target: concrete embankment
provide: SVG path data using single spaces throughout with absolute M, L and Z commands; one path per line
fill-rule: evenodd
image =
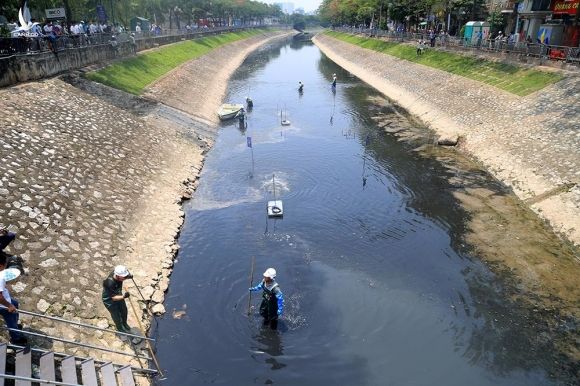
M 564 80 L 525 97 L 520 97 L 478 82 L 369 50 L 321 34 L 316 36 L 315 42 L 328 57 L 344 68 L 371 85 L 414 115 L 437 133 L 442 143 L 453 143 L 459 139 L 461 149 L 482 163 L 490 172 L 514 191 L 516 195 L 551 225 L 556 232 L 580 246 L 580 133 L 580 77 L 575 73 L 566 73 Z
M 186 40 L 193 40 L 201 38 L 240 30 L 236 28 L 225 28 L 217 30 L 199 31 L 195 33 L 186 35 L 177 35 L 157 36 L 137 39 L 134 45 L 126 38 L 113 47 L 107 36 L 100 37 L 101 41 L 99 45 L 94 41 L 90 44 L 75 47 L 71 45 L 56 52 L 46 51 L 35 54 L 18 54 L 4 57 L 0 57 L 0 87 L 14 85 L 20 82 L 39 80 L 98 63 L 111 61 L 132 56 L 137 52 L 161 46 Z
M 156 313 L 164 313 L 162 303 L 178 248 L 176 241 L 184 216 L 180 203 L 195 189 L 206 151 L 212 144 L 218 128 L 213 123 L 213 115 L 225 94 L 228 78 L 250 52 L 262 45 L 287 33 L 271 32 L 222 47 L 173 71 L 151 89 L 156 100 L 136 97 L 88 81 L 73 75 L 25 84 L 0 90 L 0 171 L 0 214 L 2 223 L 18 234 L 18 239 L 7 251 L 25 257 L 30 274 L 12 285 L 13 296 L 20 300 L 23 309 L 79 320 L 104 327 L 113 325 L 101 301 L 102 281 L 116 264 L 126 263 Z M 116 349 L 128 349 L 123 342 L 109 334 L 88 331 L 42 320 L 23 319 L 26 327 L 48 334 Z M 128 358 L 80 350 L 79 354 L 91 354 L 125 363 Z M 175 87 L 169 80 L 180 78 L 177 93 L 164 89 Z M 54 342 L 49 345 L 52 350 L 64 351 L 63 343 Z M 129 284 L 133 304 L 137 304 L 138 293 Z M 130 307 L 129 325 L 138 326 Z M 183 107 L 184 100 L 199 101 Z M 46 342 L 32 340 L 39 345 Z

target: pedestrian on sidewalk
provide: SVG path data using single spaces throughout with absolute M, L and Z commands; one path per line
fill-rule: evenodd
M 256 286 L 249 289 L 251 292 L 263 290 L 263 295 L 260 307 L 260 315 L 264 318 L 263 323 L 265 325 L 269 325 L 271 329 L 276 330 L 278 323 L 278 318 L 282 315 L 284 307 L 284 301 L 283 294 L 278 284 L 275 280 L 276 274 L 276 270 L 273 268 L 268 268 L 263 275 L 263 280 Z
M 0 312 L 6 323 L 6 327 L 14 330 L 9 330 L 10 339 L 10 343 L 23 346 L 29 344 L 27 339 L 19 330 L 23 328 L 19 323 L 19 317 L 18 310 L 19 304 L 17 300 L 11 297 L 9 291 L 6 286 L 6 278 L 3 271 L 6 269 L 8 255 L 0 252 L 0 306 Z
M 130 296 L 129 292 L 123 292 L 123 281 L 132 278 L 132 276 L 124 265 L 117 265 L 114 269 L 103 282 L 103 286 L 102 299 L 105 306 L 110 313 L 116 328 L 118 332 L 130 333 L 131 329 L 127 322 L 128 313 L 125 299 Z

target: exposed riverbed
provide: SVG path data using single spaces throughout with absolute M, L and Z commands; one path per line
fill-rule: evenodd
M 560 243 L 496 181 L 465 159 L 433 147 L 430 133 L 380 94 L 331 62 L 313 44 L 275 44 L 253 54 L 231 79 L 227 101 L 240 102 L 250 94 L 256 104 L 243 131 L 236 121 L 224 125 L 206 160 L 199 187 L 186 209 L 186 220 L 179 239 L 180 250 L 165 304 L 168 314 L 153 324 L 159 357 L 166 374 L 164 385 L 200 384 L 361 385 L 548 385 L 573 384 L 578 369 L 572 353 L 577 313 L 577 289 L 569 288 L 578 270 L 573 263 L 573 249 Z M 286 312 L 277 332 L 262 328 L 253 297 L 251 313 L 247 316 L 250 263 L 253 255 L 256 260 L 255 284 L 266 267 L 274 266 L 286 298 Z M 547 281 L 512 276 L 500 259 L 490 267 L 492 252 L 497 255 L 526 254 L 537 260 L 550 257 L 565 265 L 558 271 L 563 284 L 558 291 L 535 292 L 538 286 L 545 289 Z M 266 218 L 266 202 L 274 197 L 272 174 L 277 196 L 284 201 L 285 218 L 277 220 Z M 340 80 L 335 94 L 329 87 L 333 72 Z M 292 124 L 288 128 L 280 126 L 280 109 Z M 304 95 L 297 94 L 298 80 L 305 83 Z M 253 151 L 247 147 L 247 136 L 252 138 Z M 519 243 L 510 246 L 506 234 Z M 541 248 L 531 243 L 539 239 Z

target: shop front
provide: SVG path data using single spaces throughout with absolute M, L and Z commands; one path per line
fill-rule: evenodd
M 580 0 L 552 0 L 552 20 L 560 24 L 562 29 L 562 40 L 560 44 L 565 46 L 578 47 L 580 44 L 580 28 L 576 23 L 576 16 L 580 4 Z

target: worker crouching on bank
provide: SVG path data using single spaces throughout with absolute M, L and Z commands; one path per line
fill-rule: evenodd
M 123 281 L 132 278 L 132 276 L 124 265 L 117 265 L 114 269 L 103 282 L 103 288 L 102 299 L 105 306 L 110 313 L 116 328 L 119 332 L 130 333 L 131 329 L 127 322 L 128 313 L 125 299 L 130 296 L 129 292 L 123 293 Z
M 273 268 L 268 268 L 263 275 L 263 280 L 256 286 L 249 289 L 251 292 L 256 291 L 263 290 L 263 295 L 260 307 L 260 314 L 264 319 L 263 323 L 270 326 L 273 330 L 277 329 L 278 322 L 278 318 L 282 315 L 284 307 L 284 301 L 283 294 L 278 284 L 275 280 L 276 274 L 276 270 Z

